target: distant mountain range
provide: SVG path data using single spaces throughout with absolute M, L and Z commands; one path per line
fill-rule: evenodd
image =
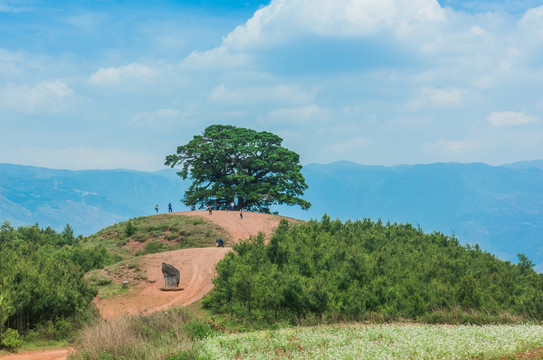
M 461 242 L 478 243 L 482 249 L 489 251 L 506 260 L 516 261 L 516 253 L 524 253 L 537 264 L 536 269 L 543 272 L 543 159 L 497 166 L 475 163 L 468 164 L 440 163 L 423 165 L 365 166 L 350 162 L 338 162 L 324 165 L 308 164 L 302 171 L 309 186 L 304 198 L 312 203 L 310 211 L 303 211 L 296 207 L 275 207 L 279 214 L 304 219 L 321 218 L 324 213 L 343 220 L 369 218 L 386 222 L 407 222 L 420 227 L 426 232 L 437 231 L 456 236 Z M 168 202 L 172 202 L 175 211 L 188 210 L 179 200 L 190 182 L 177 177 L 175 168 L 156 172 L 146 172 L 126 170 L 91 170 L 79 171 L 57 170 L 0 163 L 0 221 L 8 220 L 13 226 L 37 223 L 60 230 L 68 222 L 77 234 L 88 235 L 114 223 L 133 217 L 154 214 L 154 205 L 159 204 L 160 212 L 166 212 Z

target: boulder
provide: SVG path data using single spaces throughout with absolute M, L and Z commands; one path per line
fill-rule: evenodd
M 180 278 L 180 274 L 179 270 L 172 265 L 171 265 L 164 262 L 162 264 L 162 271 L 165 281 L 165 286 L 166 288 L 171 287 L 177 287 L 179 286 Z

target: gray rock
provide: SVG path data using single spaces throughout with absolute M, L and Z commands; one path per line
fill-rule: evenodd
M 165 287 L 177 287 L 179 286 L 180 278 L 180 274 L 179 270 L 172 265 L 171 265 L 164 262 L 162 264 L 162 271 L 165 281 Z

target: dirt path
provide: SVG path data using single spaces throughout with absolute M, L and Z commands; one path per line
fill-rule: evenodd
M 67 359 L 68 355 L 74 349 L 70 347 L 70 348 L 32 351 L 16 353 L 16 354 L 0 355 L 0 359 L 5 360 L 63 360 Z
M 239 211 L 213 211 L 211 216 L 207 211 L 198 211 L 178 212 L 173 214 L 187 216 L 197 216 L 213 222 L 227 231 L 231 237 L 232 241 L 237 242 L 241 239 L 247 239 L 251 236 L 262 232 L 269 238 L 283 217 L 276 215 L 247 212 L 243 212 L 243 219 L 240 218 Z
M 129 291 L 125 294 L 104 299 L 97 297 L 95 303 L 104 319 L 113 319 L 125 315 L 144 314 L 166 309 L 178 305 L 188 305 L 200 299 L 213 288 L 211 280 L 215 273 L 215 265 L 231 248 L 200 248 L 198 249 L 187 249 L 149 255 L 137 259 L 137 263 L 140 268 L 143 280 L 136 284 L 131 284 Z M 164 280 L 161 270 L 161 262 L 166 262 L 178 268 L 181 274 L 180 285 L 181 291 L 160 291 L 164 286 Z
M 107 319 L 113 319 L 128 314 L 150 313 L 155 311 L 164 310 L 174 306 L 186 306 L 200 299 L 212 289 L 213 285 L 211 280 L 215 273 L 215 266 L 231 248 L 194 248 L 174 251 L 144 256 L 135 260 L 140 268 L 142 280 L 132 285 L 127 293 L 122 295 L 104 299 L 96 298 L 95 302 L 102 316 Z M 223 211 L 213 211 L 213 215 L 209 215 L 208 211 L 177 212 L 173 215 L 188 216 L 197 216 L 213 222 L 227 231 L 232 241 L 237 242 L 241 239 L 245 239 L 262 232 L 269 238 L 282 218 L 274 215 L 245 212 L 241 220 L 239 212 Z M 183 291 L 162 291 L 159 289 L 165 286 L 161 269 L 162 261 L 173 265 L 179 269 L 181 274 L 180 286 Z M 122 284 L 122 279 L 118 279 L 118 285 Z

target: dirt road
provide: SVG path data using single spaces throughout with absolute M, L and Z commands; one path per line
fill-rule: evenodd
M 0 355 L 0 359 L 5 360 L 66 360 L 70 352 L 74 349 L 70 347 L 70 348 L 32 351 L 16 353 L 17 354 Z

